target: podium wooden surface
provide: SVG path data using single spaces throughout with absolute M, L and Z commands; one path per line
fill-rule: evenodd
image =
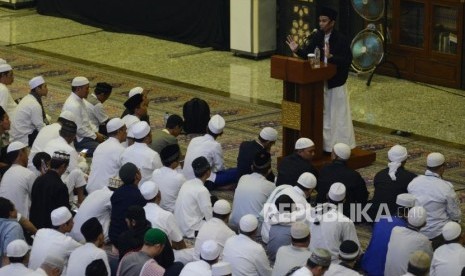
M 324 82 L 332 77 L 336 74 L 336 66 L 331 64 L 323 64 L 322 62 L 318 68 L 313 67 L 309 61 L 298 58 L 275 55 L 271 57 L 271 77 L 283 81 L 282 121 L 283 129 L 283 137 L 282 156 L 286 156 L 294 151 L 295 141 L 301 137 L 309 137 L 315 144 L 315 155 L 312 162 L 318 169 L 330 161 L 330 155 L 323 155 L 323 119 L 324 97 Z M 351 157 L 348 162 L 349 167 L 356 169 L 370 165 L 376 158 L 376 154 L 359 148 L 352 149 Z

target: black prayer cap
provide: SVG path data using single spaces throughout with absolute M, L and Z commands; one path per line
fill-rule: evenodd
M 146 216 L 145 211 L 143 208 L 143 207 L 137 205 L 133 205 L 129 207 L 126 213 L 126 214 L 125 218 L 130 219 L 137 221 L 144 221 L 146 220 Z
M 211 166 L 207 159 L 203 156 L 200 156 L 193 160 L 192 164 L 192 168 L 193 168 L 195 174 L 198 174 L 195 172 L 204 172 L 209 169 L 211 168 Z
M 320 16 L 326 16 L 331 20 L 336 20 L 338 14 L 334 9 L 327 7 L 322 7 L 320 11 Z
M 0 119 L 4 117 L 3 116 L 7 113 L 6 112 L 3 108 L 3 107 L 0 106 Z
M 94 91 L 96 95 L 101 94 L 108 94 L 112 92 L 112 86 L 109 84 L 105 82 L 98 82 L 96 86 Z
M 85 274 L 85 276 L 107 276 L 108 274 L 105 263 L 104 263 L 103 259 L 97 259 L 93 261 L 86 267 Z
M 143 98 L 142 94 L 136 94 L 128 99 L 124 104 L 125 107 L 132 112 L 143 102 Z
M 253 166 L 258 169 L 263 169 L 269 167 L 271 164 L 271 156 L 269 152 L 263 150 L 263 151 L 258 152 L 254 157 Z
M 103 229 L 101 224 L 100 223 L 97 218 L 93 217 L 92 217 L 82 224 L 80 230 L 87 242 L 92 242 L 96 240 L 101 233 L 103 233 Z
M 124 183 L 125 185 L 130 184 L 134 184 L 135 177 L 138 171 L 139 171 L 137 167 L 137 166 L 132 163 L 128 162 L 129 163 L 125 163 L 120 169 L 119 172 L 119 176 Z
M 77 127 L 76 123 L 67 120 L 63 120 L 62 123 L 62 127 L 61 125 L 62 130 L 72 134 L 76 134 L 77 132 Z
M 179 158 L 180 154 L 180 148 L 178 144 L 171 144 L 166 146 L 161 150 L 160 155 L 161 159 L 163 163 L 170 163 L 177 160 Z

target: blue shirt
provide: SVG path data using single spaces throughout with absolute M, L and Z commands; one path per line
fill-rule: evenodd
M 390 238 L 392 230 L 395 226 L 406 227 L 407 223 L 405 220 L 398 217 L 388 217 L 393 220 L 389 222 L 388 218 L 381 218 L 379 222 L 376 222 L 373 226 L 372 236 L 370 242 L 362 259 L 362 267 L 365 272 L 370 276 L 383 276 L 388 248 L 388 245 Z
M 4 253 L 5 255 L 6 253 L 6 248 L 9 243 L 14 240 L 18 239 L 25 240 L 22 227 L 20 225 L 16 220 L 17 219 L 12 219 L 0 218 L 0 261 Z M 1 266 L 1 260 L 0 262 L 0 268 Z

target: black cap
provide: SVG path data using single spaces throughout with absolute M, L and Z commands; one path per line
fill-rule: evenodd
M 0 118 L 4 118 L 3 117 L 6 113 L 7 112 L 3 109 L 4 108 L 0 106 Z
M 133 205 L 129 207 L 126 213 L 126 214 L 125 218 L 130 219 L 137 221 L 142 221 L 146 220 L 146 216 L 145 211 L 143 208 L 143 207 L 137 205 Z
M 105 264 L 103 260 L 104 259 L 97 259 L 93 261 L 88 265 L 87 266 L 85 272 L 85 276 L 101 276 L 108 275 L 108 272 Z
M 143 98 L 142 94 L 136 94 L 128 99 L 124 104 L 125 107 L 132 112 L 143 102 Z
M 77 127 L 76 123 L 67 120 L 63 120 L 62 123 L 61 129 L 71 134 L 76 134 L 77 132 Z
M 96 217 L 92 217 L 82 224 L 80 230 L 87 242 L 91 242 L 95 241 L 98 237 L 99 235 L 103 233 L 103 229 L 101 224 Z
M 135 177 L 138 171 L 139 171 L 137 167 L 137 166 L 132 163 L 128 162 L 129 163 L 125 163 L 120 169 L 119 172 L 119 176 L 124 183 L 125 184 L 134 184 Z
M 327 7 L 321 7 L 320 16 L 326 16 L 331 20 L 336 20 L 338 14 L 334 9 Z
M 271 166 L 271 156 L 269 152 L 262 150 L 264 151 L 259 152 L 256 154 L 253 162 L 253 166 L 258 169 L 263 169 Z
M 105 82 L 98 82 L 96 86 L 94 91 L 96 95 L 101 94 L 108 94 L 112 92 L 112 86 L 109 84 Z
M 170 144 L 172 145 L 168 145 L 163 148 L 160 153 L 160 157 L 163 163 L 170 163 L 175 161 L 178 160 L 178 159 L 180 155 L 180 148 L 178 144 Z

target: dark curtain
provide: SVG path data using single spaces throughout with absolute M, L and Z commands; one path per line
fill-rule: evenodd
M 139 33 L 201 47 L 211 47 L 224 50 L 229 49 L 229 0 L 174 0 L 170 1 L 152 0 L 124 1 L 118 0 L 37 0 L 37 9 L 40 14 L 70 18 L 79 22 L 96 26 L 112 31 L 119 31 Z

